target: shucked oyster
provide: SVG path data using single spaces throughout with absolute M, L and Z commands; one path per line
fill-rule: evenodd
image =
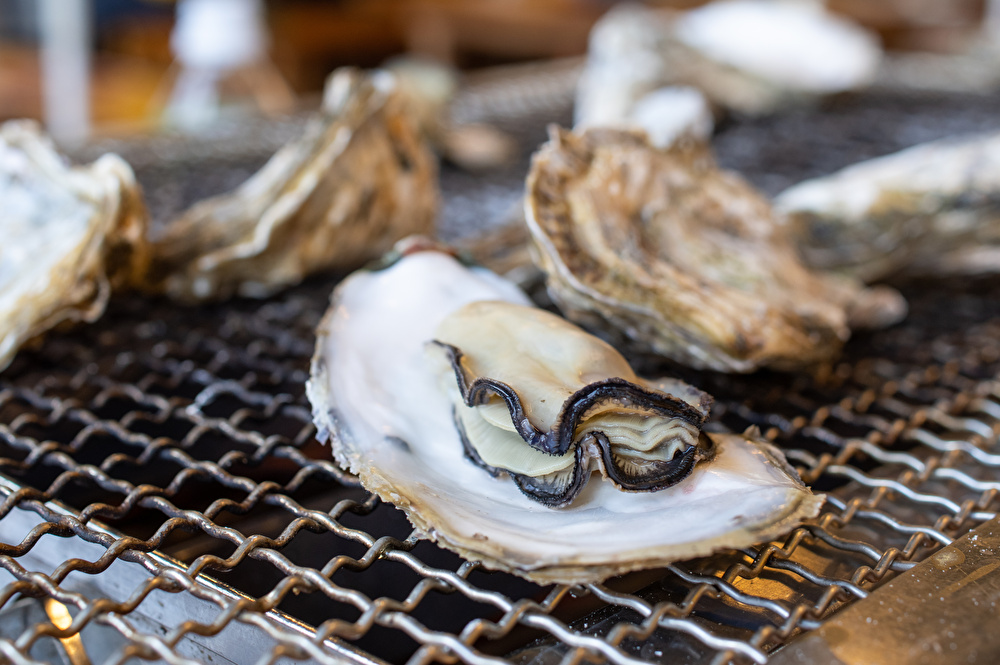
M 409 116 L 404 96 L 395 89 L 392 76 L 384 72 L 368 75 L 353 69 L 339 69 L 329 78 L 320 115 L 312 120 L 301 138 L 279 150 L 263 168 L 233 192 L 198 203 L 169 225 L 154 243 L 154 259 L 147 287 L 183 301 L 240 296 L 263 297 L 316 271 L 333 268 L 352 269 L 385 252 L 395 240 L 412 233 L 430 232 L 435 217 L 438 198 L 435 161 Z
M 506 472 L 528 497 L 550 506 L 569 505 L 585 485 L 596 467 L 623 491 L 653 491 L 678 483 L 709 453 L 699 436 L 711 398 L 679 381 L 645 382 L 636 376 L 626 361 L 613 348 L 555 315 L 533 307 L 499 301 L 475 301 L 447 315 L 436 331 L 434 342 L 446 355 L 454 375 L 448 378 L 456 422 L 468 456 L 492 473 Z
M 690 365 L 724 371 L 746 372 L 764 366 L 785 369 L 804 367 L 834 357 L 853 327 L 896 322 L 905 312 L 905 301 L 892 289 L 866 290 L 857 282 L 813 272 L 802 265 L 769 203 L 738 176 L 718 169 L 703 145 L 688 144 L 661 151 L 651 147 L 643 135 L 610 129 L 591 129 L 577 134 L 556 129 L 550 141 L 535 155 L 527 181 L 526 220 L 537 250 L 537 262 L 546 273 L 549 292 L 569 318 Z
M 0 371 L 8 365 L 20 345 L 63 322 L 96 320 L 102 314 L 112 289 L 132 283 L 145 268 L 148 255 L 145 237 L 148 217 L 131 168 L 119 157 L 109 153 L 88 166 L 70 167 L 34 123 L 19 121 L 0 125 Z
M 850 272 L 869 282 L 898 274 L 915 275 L 982 274 L 1000 272 L 1000 132 L 987 135 L 945 139 L 912 147 L 901 152 L 852 165 L 836 173 L 797 184 L 776 197 L 775 206 L 791 218 L 792 228 L 807 261 L 820 268 Z
M 321 439 L 329 439 L 337 462 L 359 476 L 365 487 L 399 507 L 425 536 L 463 556 L 541 583 L 593 582 L 624 572 L 774 538 L 817 513 L 823 498 L 811 494 L 772 446 L 740 436 L 695 434 L 707 408 L 707 397 L 677 381 L 641 382 L 613 350 L 548 314 L 524 314 L 530 303 L 515 286 L 482 269 L 465 267 L 447 254 L 420 250 L 379 271 L 355 273 L 339 286 L 320 328 L 307 391 Z M 604 471 L 611 481 L 593 478 L 569 504 L 555 510 L 528 495 L 565 495 L 565 476 Z M 662 478 L 678 482 L 658 491 L 620 491 L 613 474 L 626 486 L 639 477 L 657 478 L 667 464 L 674 468 Z M 503 330 L 470 327 L 479 316 L 503 324 Z M 566 448 L 563 436 L 575 419 L 573 442 Z M 564 449 L 572 454 L 570 464 L 557 453 Z M 582 457 L 592 460 L 592 466 L 580 468 Z

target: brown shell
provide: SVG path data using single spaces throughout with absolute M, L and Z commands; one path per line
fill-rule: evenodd
M 592 129 L 577 133 L 555 129 L 549 142 L 535 155 L 527 183 L 526 219 L 550 294 L 569 318 L 694 367 L 743 372 L 766 366 L 789 370 L 832 359 L 850 334 L 849 317 L 854 310 L 876 319 L 896 320 L 905 307 L 897 294 L 867 293 L 859 283 L 814 272 L 803 266 L 769 202 L 737 175 L 718 169 L 705 145 L 690 142 L 664 150 L 653 148 L 641 133 L 607 129 Z
M 146 281 L 147 289 L 186 301 L 226 298 L 235 294 L 260 298 L 299 281 L 316 271 L 355 268 L 387 251 L 396 240 L 411 234 L 431 232 L 437 212 L 438 200 L 436 162 L 409 115 L 406 100 L 385 72 L 369 75 L 347 67 L 333 73 L 328 81 L 323 108 L 307 127 L 302 137 L 279 150 L 267 164 L 235 191 L 200 202 L 170 224 L 154 243 L 155 261 Z

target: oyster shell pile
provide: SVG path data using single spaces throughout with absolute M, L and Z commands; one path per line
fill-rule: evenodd
M 302 137 L 277 152 L 265 166 L 234 192 L 200 202 L 167 226 L 153 244 L 154 260 L 146 282 L 147 289 L 184 301 L 224 298 L 235 294 L 260 298 L 299 281 L 313 272 L 333 268 L 352 269 L 382 254 L 400 237 L 432 230 L 438 201 L 435 161 L 409 116 L 404 96 L 396 90 L 392 76 L 382 71 L 371 75 L 349 68 L 335 71 L 328 80 L 321 113 L 309 123 Z
M 559 129 L 534 157 L 527 182 L 526 219 L 551 296 L 568 317 L 591 328 L 694 367 L 744 373 L 762 367 L 794 370 L 833 358 L 854 327 L 887 325 L 905 315 L 905 301 L 892 289 L 865 290 L 859 282 L 811 271 L 800 263 L 794 247 L 766 200 L 735 174 L 718 169 L 705 146 L 691 143 L 660 151 L 650 145 L 643 134 L 596 128 L 573 134 Z
M 940 140 L 915 146 L 901 152 L 855 164 L 829 176 L 806 181 L 789 188 L 775 199 L 775 206 L 791 218 L 792 229 L 808 263 L 823 268 L 849 272 L 865 280 L 873 281 L 900 274 L 913 276 L 986 274 L 1000 272 L 1000 133 Z
M 678 381 L 644 382 L 613 349 L 550 314 L 538 312 L 516 287 L 484 269 L 465 267 L 447 253 L 426 250 L 412 252 L 385 269 L 355 273 L 338 287 L 320 328 L 307 391 L 321 440 L 329 439 L 337 462 L 359 476 L 366 488 L 400 508 L 424 535 L 461 555 L 542 583 L 580 583 L 776 537 L 817 513 L 823 497 L 811 494 L 774 448 L 751 437 L 699 434 L 710 398 Z
M 111 290 L 132 284 L 146 268 L 148 249 L 146 244 L 147 214 L 131 168 L 117 155 L 107 154 L 88 166 L 71 167 L 57 152 L 52 143 L 33 122 L 19 121 L 0 125 L 0 329 L 0 370 L 6 367 L 22 344 L 59 324 L 76 321 L 92 322 L 103 314 Z

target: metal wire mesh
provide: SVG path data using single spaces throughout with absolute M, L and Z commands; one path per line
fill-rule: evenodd
M 981 523 L 996 516 L 1000 501 L 996 470 L 1000 465 L 1000 298 L 988 284 L 910 285 L 911 316 L 902 327 L 852 339 L 842 360 L 811 375 L 757 374 L 746 378 L 685 371 L 685 377 L 716 396 L 712 427 L 736 432 L 754 424 L 783 449 L 808 484 L 830 496 L 821 516 L 781 540 L 580 587 L 542 587 L 479 567 L 416 537 L 400 512 L 370 496 L 317 444 L 304 389 L 314 330 L 336 278 L 326 276 L 265 302 L 238 300 L 219 307 L 180 309 L 166 302 L 121 296 L 96 325 L 50 335 L 40 347 L 23 351 L 0 379 L 0 658 L 17 663 L 102 661 L 229 662 L 414 663 L 763 663 L 772 650 Z M 724 131 L 721 145 L 739 145 L 764 131 L 764 121 L 743 119 Z M 445 191 L 475 194 L 476 179 L 445 170 Z M 649 372 L 670 369 L 647 357 L 635 360 Z M 748 160 L 747 155 L 731 149 L 722 161 Z

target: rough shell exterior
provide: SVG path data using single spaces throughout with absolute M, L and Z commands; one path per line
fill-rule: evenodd
M 235 296 L 263 297 L 321 270 L 354 268 L 382 254 L 406 234 L 431 232 L 438 207 L 436 161 L 409 115 L 406 97 L 397 91 L 390 74 L 382 72 L 369 75 L 349 68 L 332 73 L 326 88 L 323 108 L 307 127 L 303 136 L 282 149 L 258 172 L 235 191 L 200 202 L 170 224 L 154 243 L 155 259 L 146 281 L 148 289 L 186 302 Z
M 921 276 L 991 274 L 1000 271 L 1000 132 L 987 135 L 951 138 L 923 144 L 893 154 L 852 165 L 836 173 L 797 184 L 776 197 L 776 206 L 790 217 L 793 232 L 807 261 L 818 267 L 849 272 L 867 281 L 900 275 Z
M 131 167 L 117 155 L 107 154 L 88 166 L 69 166 L 50 141 L 33 122 L 15 121 L 0 126 L 0 245 L 0 370 L 6 367 L 22 344 L 60 324 L 78 321 L 92 322 L 102 315 L 112 290 L 133 284 L 145 270 L 149 258 L 146 237 L 148 216 Z
M 576 134 L 556 129 L 550 141 L 535 155 L 527 182 L 526 221 L 534 242 L 537 262 L 547 275 L 549 293 L 568 317 L 586 326 L 695 367 L 742 373 L 764 366 L 782 369 L 800 368 L 833 358 L 849 335 L 851 324 L 896 322 L 905 311 L 905 304 L 895 291 L 865 291 L 858 282 L 810 271 L 799 262 L 796 251 L 766 200 L 737 175 L 717 169 L 706 147 L 692 143 L 658 151 L 640 134 L 608 129 L 591 129 Z

